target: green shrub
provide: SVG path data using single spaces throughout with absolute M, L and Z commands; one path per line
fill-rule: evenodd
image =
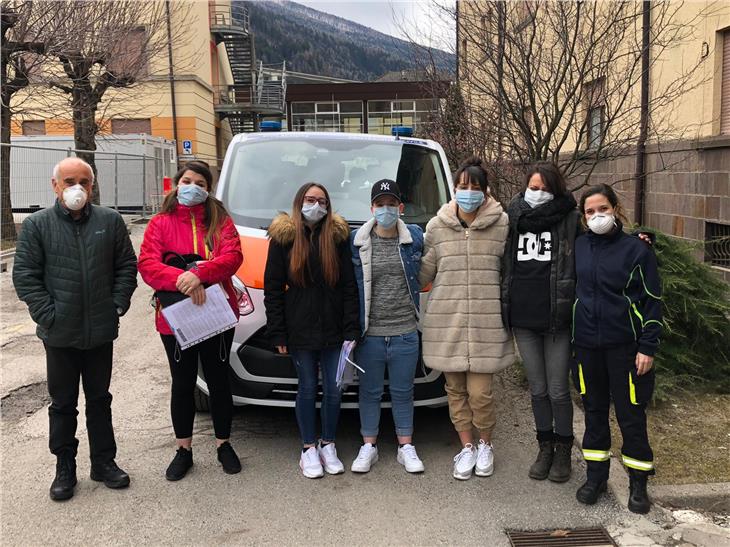
M 697 261 L 691 254 L 699 248 L 651 229 L 647 229 L 656 233 L 657 237 L 655 246 L 663 288 L 664 326 L 656 359 L 657 375 L 655 398 L 659 400 L 668 398 L 670 393 L 690 389 L 698 389 L 726 393 L 730 392 L 730 293 L 728 285 L 706 264 Z

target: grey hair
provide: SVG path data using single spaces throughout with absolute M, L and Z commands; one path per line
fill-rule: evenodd
M 91 166 L 81 158 L 76 157 L 68 157 L 63 159 L 56 164 L 53 169 L 53 176 L 52 174 L 54 180 L 59 181 L 59 169 L 61 164 L 67 160 L 72 159 L 77 161 L 83 164 L 88 168 L 91 173 L 91 179 L 92 185 L 95 181 L 95 178 L 93 170 Z

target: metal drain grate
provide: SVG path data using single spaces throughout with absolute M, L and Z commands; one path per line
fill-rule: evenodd
M 570 529 L 561 529 L 542 531 L 525 531 L 507 530 L 506 533 L 513 547 L 616 547 L 615 543 L 606 530 L 602 527 L 594 528 Z

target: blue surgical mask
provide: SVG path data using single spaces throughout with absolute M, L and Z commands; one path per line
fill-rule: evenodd
M 484 192 L 477 190 L 464 190 L 460 189 L 455 191 L 455 199 L 460 209 L 467 213 L 475 212 L 482 204 L 484 202 L 485 196 Z
M 311 204 L 303 204 L 302 209 L 302 214 L 307 221 L 311 223 L 316 223 L 318 222 L 327 215 L 327 208 L 322 206 L 317 203 Z
M 396 223 L 399 217 L 399 207 L 391 206 L 382 206 L 380 207 L 375 207 L 373 211 L 373 215 L 378 225 L 386 229 L 393 227 Z
M 529 204 L 531 208 L 534 208 L 551 201 L 555 198 L 552 193 L 546 191 L 540 190 L 535 190 L 528 188 L 525 190 L 524 197 L 525 201 Z
M 177 198 L 180 204 L 191 207 L 203 203 L 208 197 L 208 192 L 195 184 L 182 184 L 177 187 Z

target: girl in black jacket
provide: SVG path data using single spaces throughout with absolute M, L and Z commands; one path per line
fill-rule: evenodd
M 653 454 L 647 436 L 645 408 L 652 395 L 654 384 L 653 362 L 662 326 L 661 286 L 656 259 L 652 248 L 622 231 L 621 209 L 614 191 L 606 185 L 598 185 L 585 192 L 581 198 L 580 209 L 589 232 L 577 240 L 575 249 L 577 278 L 576 299 L 573 308 L 573 332 L 575 359 L 572 368 L 575 383 L 582 396 L 585 413 L 585 434 L 583 440 L 583 454 L 587 464 L 587 480 L 577 492 L 577 500 L 592 505 L 605 488 L 609 472 L 611 439 L 608 418 L 610 400 L 614 402 L 616 416 L 623 436 L 622 459 L 629 472 L 630 482 L 629 510 L 639 513 L 649 512 L 650 504 L 646 489 L 648 475 L 654 474 Z
M 571 451 L 573 440 L 573 413 L 569 387 L 570 345 L 570 323 L 575 284 L 574 250 L 576 237 L 582 230 L 575 200 L 566 187 L 566 182 L 558 167 L 551 163 L 539 163 L 526 172 L 524 191 L 514 198 L 507 209 L 510 225 L 502 272 L 502 314 L 505 325 L 512 329 L 524 366 L 529 383 L 539 449 L 537 458 L 529 470 L 529 476 L 535 480 L 568 481 L 571 471 Z
M 335 474 L 344 472 L 344 467 L 337 455 L 334 442 L 340 407 L 340 389 L 335 385 L 339 354 L 344 340 L 356 340 L 359 334 L 359 297 L 352 264 L 349 242 L 350 229 L 346 221 L 332 212 L 329 196 L 325 187 L 315 183 L 307 183 L 300 188 L 294 199 L 291 216 L 283 213 L 274 218 L 269 228 L 270 244 L 264 279 L 264 302 L 267 314 L 267 331 L 271 341 L 281 355 L 289 352 L 295 364 L 298 377 L 298 388 L 296 400 L 296 414 L 303 445 L 299 466 L 306 478 L 321 478 L 325 472 Z M 323 397 L 321 408 L 321 441 L 317 445 L 316 426 L 316 401 L 319 367 L 322 375 Z

